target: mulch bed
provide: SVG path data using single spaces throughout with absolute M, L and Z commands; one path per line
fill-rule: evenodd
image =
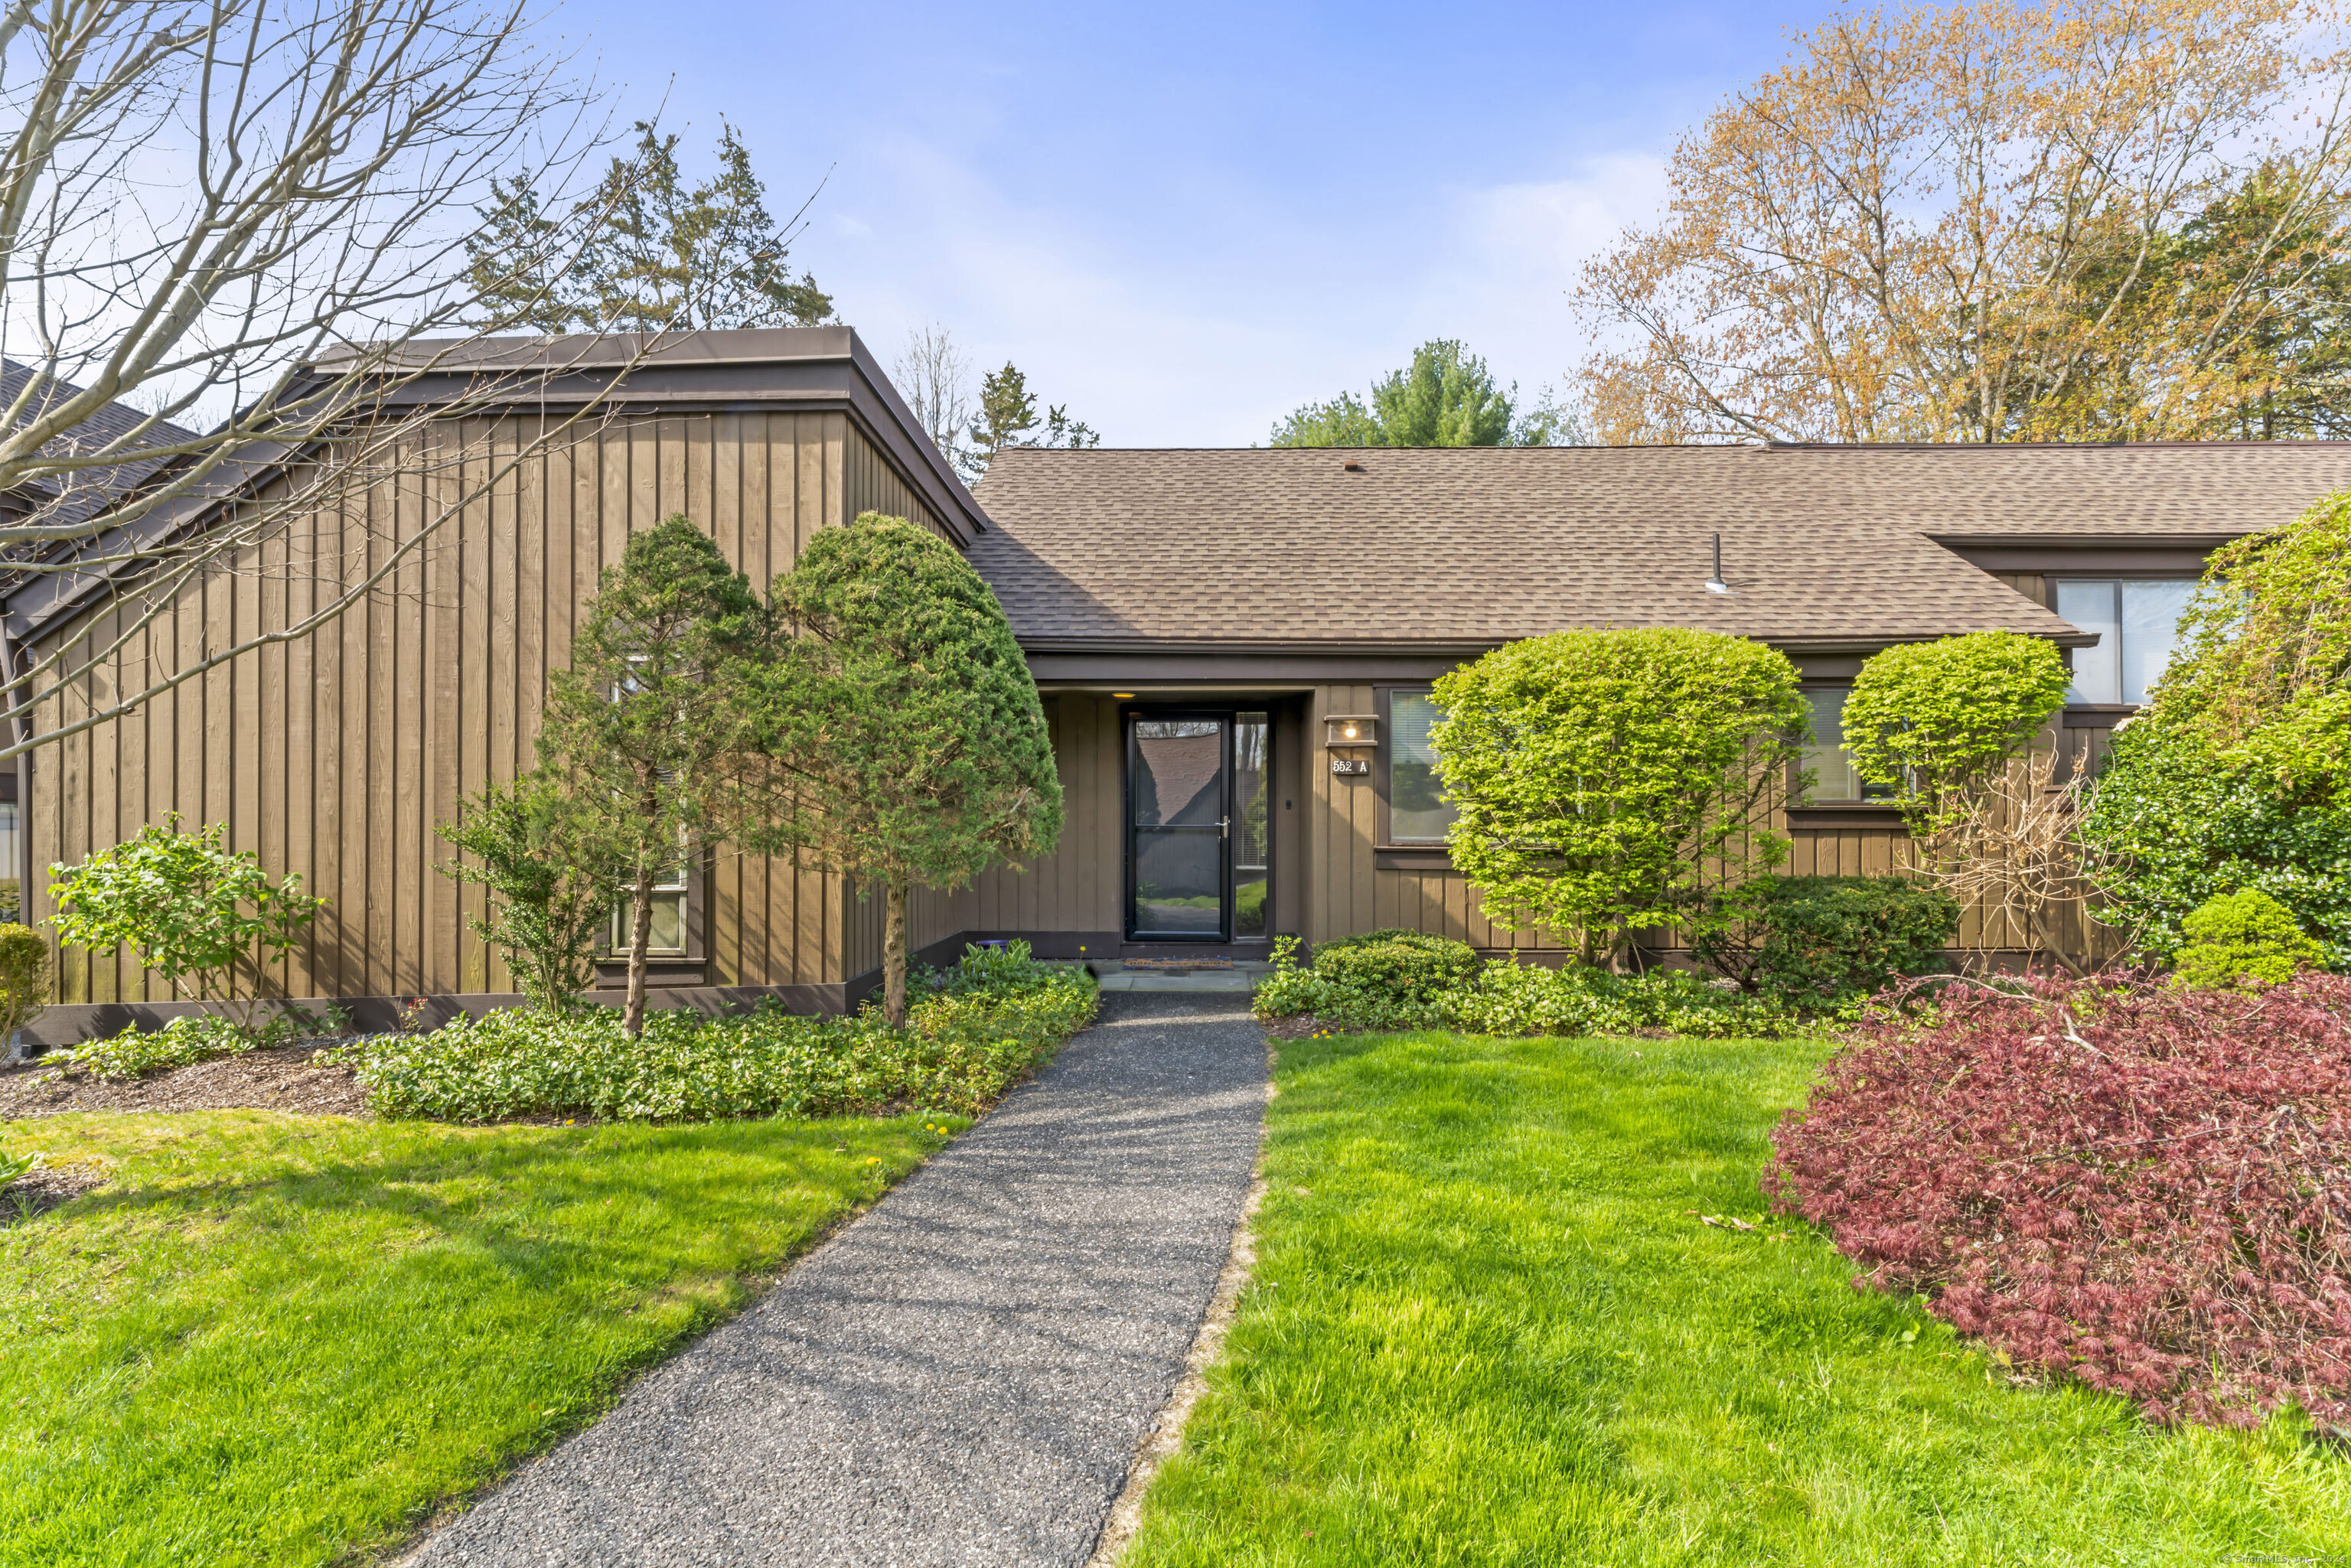
M 171 1112 L 262 1109 L 298 1114 L 357 1116 L 365 1113 L 364 1094 L 348 1068 L 308 1065 L 319 1047 L 306 1044 L 243 1053 L 158 1071 L 133 1080 L 108 1081 L 42 1061 L 0 1071 L 0 1119 L 80 1112 Z

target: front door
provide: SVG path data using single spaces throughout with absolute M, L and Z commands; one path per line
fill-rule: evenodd
M 1268 716 L 1262 713 L 1142 713 L 1127 716 L 1126 939 L 1133 941 L 1228 942 L 1264 937 L 1268 910 Z

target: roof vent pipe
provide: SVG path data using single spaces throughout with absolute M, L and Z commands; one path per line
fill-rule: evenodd
M 1731 590 L 1723 577 L 1721 537 L 1719 532 L 1712 537 L 1713 553 L 1713 573 L 1704 585 L 1708 591 L 1719 594 L 1729 594 Z

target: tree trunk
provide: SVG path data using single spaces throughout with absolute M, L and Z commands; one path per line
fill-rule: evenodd
M 884 971 L 884 1019 L 889 1027 L 904 1028 L 908 1015 L 907 983 L 906 914 L 908 892 L 905 883 L 894 881 L 888 884 L 885 899 Z
M 2038 938 L 2040 946 L 2060 963 L 2074 978 L 2086 978 L 2088 974 L 2086 967 L 2062 946 L 2045 909 L 2029 909 L 2027 925 L 2029 936 Z
M 632 936 L 628 962 L 627 988 L 623 1023 L 625 1034 L 632 1040 L 641 1037 L 645 1002 L 647 952 L 652 915 L 654 867 L 641 856 L 632 892 Z

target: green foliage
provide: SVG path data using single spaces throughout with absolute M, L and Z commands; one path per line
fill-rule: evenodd
M 925 988 L 904 1030 L 891 1029 L 872 1008 L 850 1019 L 796 1016 L 771 1003 L 733 1017 L 708 1018 L 685 1009 L 654 1012 L 632 1042 L 611 1009 L 501 1010 L 417 1035 L 373 1037 L 339 1049 L 331 1058 L 351 1065 L 378 1115 L 494 1123 L 531 1115 L 569 1115 L 605 1120 L 680 1122 L 748 1116 L 857 1114 L 901 1103 L 977 1114 L 1092 1016 L 1097 992 L 1082 968 L 1033 963 L 1024 944 L 1002 954 L 967 955 L 964 964 Z
M 0 1188 L 4 1188 L 34 1169 L 41 1163 L 40 1156 L 34 1152 L 13 1155 L 0 1149 Z
M 19 924 L 0 924 L 0 1047 L 41 1016 L 47 1006 L 51 979 L 48 942 L 37 932 Z
M 905 981 L 904 901 L 915 884 L 947 892 L 964 885 L 992 862 L 1050 852 L 1062 823 L 1061 793 L 1044 715 L 1025 659 L 992 591 L 959 552 L 923 527 L 868 512 L 847 526 L 817 532 L 792 570 L 776 580 L 770 600 L 796 633 L 753 681 L 759 746 L 774 770 L 769 821 L 746 840 L 747 847 L 808 853 L 817 864 L 885 890 L 885 1013 L 902 1020 Z
M 765 191 L 736 128 L 721 119 L 716 172 L 697 185 L 685 186 L 676 155 L 678 137 L 640 121 L 633 157 L 615 158 L 598 190 L 560 218 L 549 214 L 528 181 L 493 182 L 493 200 L 477 213 L 483 226 L 467 244 L 467 283 L 483 303 L 485 328 L 547 332 L 722 329 L 820 324 L 832 316 L 832 301 L 805 271 L 795 277 L 788 264 L 792 225 L 778 225 L 765 208 Z
M 1662 970 L 1625 977 L 1583 966 L 1551 967 L 1499 958 L 1479 963 L 1466 946 L 1417 933 L 1388 930 L 1319 946 L 1311 969 L 1295 965 L 1293 938 L 1276 940 L 1273 971 L 1255 988 L 1251 1006 L 1259 1019 L 1309 1019 L 1320 1029 L 1351 1033 L 1444 1027 L 1479 1033 L 1584 1035 L 1664 1031 L 1709 1038 L 1770 1038 L 1796 1030 L 1795 1013 L 1780 1001 L 1724 989 L 1687 972 Z
M 1069 417 L 1065 405 L 1050 405 L 1040 432 L 1036 396 L 1029 388 L 1025 374 L 1008 361 L 1000 371 L 982 376 L 977 411 L 968 429 L 970 444 L 955 454 L 969 479 L 977 481 L 995 456 L 1008 447 L 1089 448 L 1099 445 L 1099 434 L 1082 422 Z
M 2261 775 L 2268 790 L 2294 807 L 2351 812 L 2351 492 L 2325 497 L 2289 526 L 2248 536 L 2216 551 L 2181 623 L 2181 647 L 2150 697 L 2151 713 L 2165 722 L 2197 731 L 2223 766 L 2244 765 Z
M 2251 983 L 2273 984 L 2290 979 L 2299 971 L 2323 963 L 2326 950 L 2305 934 L 2291 911 L 2257 889 L 2248 889 L 2213 897 L 2190 913 L 2181 921 L 2184 941 L 2178 953 L 2176 977 L 2182 985 L 2221 988 Z
M 1784 856 L 1787 841 L 1761 825 L 1796 758 L 1807 714 L 1793 665 L 1780 652 L 1740 638 L 1687 629 L 1563 632 L 1508 644 L 1437 681 L 1434 698 L 1446 716 L 1432 730 L 1446 790 L 1458 810 L 1448 839 L 1453 862 L 1485 894 L 1487 909 L 1523 928 L 1542 926 L 1580 936 L 1587 962 L 1612 953 L 1635 926 L 1713 918 L 1696 900 L 1702 882 L 1769 867 Z
M 2126 1400 L 2020 1381 L 1905 1296 L 1853 1288 L 1854 1267 L 1813 1230 L 1767 1216 L 1756 1185 L 1772 1126 L 1818 1074 L 1818 1043 L 1530 1040 L 1419 1036 L 1281 1040 L 1262 1155 L 1263 1204 L 1251 1221 L 1258 1260 L 1207 1389 L 1149 1492 L 1123 1568 L 1995 1568 L 2223 1564 L 2231 1555 L 2338 1555 L 2351 1537 L 2351 1457 L 2297 1415 L 2243 1431 L 2152 1427 Z
M 1994 631 L 1890 647 L 1866 660 L 1844 706 L 1844 746 L 1864 780 L 1896 790 L 1914 815 L 1931 821 L 1949 811 L 2025 747 L 2044 723 L 2063 706 L 2071 678 L 2054 644 L 2022 633 Z
M 1311 965 L 1315 975 L 1343 986 L 1353 986 L 1413 1001 L 1426 1000 L 1475 979 L 1482 962 L 1472 946 L 1452 939 L 1405 929 L 1389 929 L 1338 939 L 1317 946 Z
M 109 1081 L 131 1080 L 144 1073 L 250 1051 L 260 1042 L 256 1032 L 217 1016 L 195 1015 L 171 1019 L 159 1030 L 144 1032 L 134 1023 L 112 1037 L 93 1038 L 57 1055 L 61 1065 Z
M 2091 799 L 2084 831 L 2119 863 L 2101 883 L 2102 918 L 2132 933 L 2138 950 L 2159 961 L 2173 958 L 2184 938 L 2185 915 L 2218 894 L 2255 888 L 2294 913 L 2299 925 L 2326 945 L 2329 967 L 2351 968 L 2351 811 L 2291 800 L 2280 794 L 2273 776 L 2252 758 L 2224 756 L 2202 730 L 2166 712 L 2160 702 L 2155 711 L 2118 729 Z
M 555 789 L 593 818 L 587 830 L 601 863 L 612 865 L 631 900 L 627 1028 L 632 1035 L 642 1023 L 653 887 L 682 863 L 697 863 L 707 840 L 726 836 L 753 810 L 737 767 L 746 737 L 745 673 L 758 668 L 771 647 L 769 618 L 746 579 L 686 517 L 674 515 L 628 540 L 621 561 L 606 569 L 574 634 L 571 668 L 553 673 L 538 745 L 543 768 Z
M 1278 447 L 1468 447 L 1571 444 L 1578 437 L 1574 419 L 1546 397 L 1523 417 L 1516 417 L 1516 386 L 1499 388 L 1484 361 L 1454 340 L 1433 340 L 1416 349 L 1411 364 L 1374 382 L 1368 403 L 1347 392 L 1328 402 L 1301 406 L 1274 427 L 1270 444 Z
M 1941 949 L 1957 929 L 1961 913 L 1959 903 L 1938 889 L 1901 877 L 1763 876 L 1719 896 L 1719 906 L 1729 918 L 1708 924 L 1692 944 L 1698 959 L 1746 988 L 1811 1006 L 1876 991 L 1899 977 L 1933 972 L 1945 967 Z
M 946 1144 L 963 1118 L 907 1115 L 662 1126 L 639 1124 L 480 1127 L 243 1111 L 43 1116 L 14 1123 L 5 1138 L 59 1169 L 103 1170 L 105 1188 L 0 1231 L 6 1396 L 0 1403 L 0 1552 L 11 1568 L 348 1568 L 411 1552 L 423 1521 L 496 1482 L 609 1411 L 619 1388 L 764 1294 L 786 1263 L 862 1211 Z
M 66 943 L 103 951 L 131 946 L 141 962 L 193 999 L 236 1000 L 240 968 L 250 968 L 256 979 L 297 946 L 327 900 L 303 894 L 299 873 L 273 883 L 264 873 L 255 852 L 227 852 L 225 823 L 185 835 L 174 812 L 162 824 L 149 824 L 133 839 L 95 854 L 78 865 L 52 864 L 50 892 L 57 909 L 47 920 Z
M 570 1006 L 594 981 L 594 949 L 611 915 L 615 889 L 622 883 L 609 831 L 549 773 L 539 770 L 507 786 L 493 784 L 464 801 L 457 824 L 442 824 L 437 831 L 465 857 L 441 866 L 444 875 L 487 888 L 490 903 L 487 919 L 467 917 L 467 928 L 507 953 L 509 972 L 536 1006 L 556 1009 Z

